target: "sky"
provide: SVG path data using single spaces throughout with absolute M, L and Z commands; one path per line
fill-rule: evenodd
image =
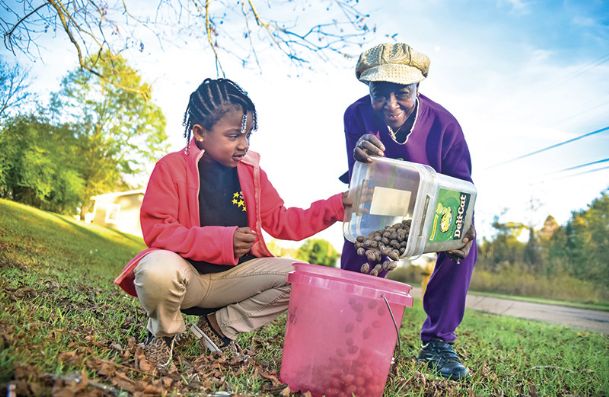
M 370 13 L 370 23 L 376 25 L 377 31 L 365 37 L 365 48 L 390 40 L 386 35 L 396 34 L 395 40 L 405 42 L 431 57 L 429 77 L 420 84 L 420 91 L 449 110 L 462 126 L 472 157 L 474 181 L 477 187 L 476 220 L 479 237 L 492 237 L 492 220 L 521 222 L 539 227 L 550 213 L 563 225 L 574 211 L 583 209 L 609 186 L 609 164 L 601 161 L 609 157 L 609 131 L 604 131 L 534 155 L 512 160 L 527 154 L 609 126 L 609 1 L 527 1 L 523 0 L 471 1 L 458 0 L 406 1 L 368 1 L 360 1 L 362 11 Z M 288 206 L 307 207 L 311 202 L 348 189 L 337 178 L 348 168 L 342 121 L 345 108 L 355 100 L 367 94 L 367 87 L 356 80 L 354 73 L 356 59 L 313 62 L 313 70 L 293 71 L 278 54 L 264 52 L 261 61 L 262 71 L 235 63 L 225 65 L 226 75 L 247 90 L 258 110 L 259 128 L 252 137 L 251 149 L 262 154 L 261 165 Z M 161 48 L 152 40 L 147 41 L 145 50 L 124 53 L 127 59 L 153 87 L 153 99 L 162 108 L 167 120 L 170 150 L 177 150 L 184 146 L 182 119 L 189 95 L 205 77 L 216 77 L 212 54 L 203 41 L 183 33 Z M 14 56 L 3 48 L 0 53 L 5 59 L 18 61 L 30 71 L 31 87 L 42 98 L 58 88 L 61 77 L 76 66 L 76 59 L 67 39 L 49 36 L 44 38 L 43 61 Z M 337 224 L 316 236 L 327 239 L 339 250 L 342 245 L 342 225 Z M 301 18 L 316 18 L 309 10 Z M 600 163 L 563 171 L 595 161 Z M 284 242 L 284 246 L 294 247 L 300 244 Z

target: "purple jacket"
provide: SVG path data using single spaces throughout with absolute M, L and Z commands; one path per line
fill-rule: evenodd
M 399 159 L 429 165 L 440 173 L 472 182 L 471 175 L 471 160 L 469 150 L 459 123 L 446 109 L 421 94 L 415 120 L 412 130 L 405 143 L 399 144 L 393 141 L 384 122 L 374 114 L 369 95 L 361 98 L 348 107 L 344 116 L 347 155 L 349 166 L 349 172 L 341 177 L 342 182 L 349 182 L 354 163 L 353 152 L 356 143 L 360 136 L 368 133 L 375 134 L 385 146 L 385 157 Z M 421 329 L 421 340 L 425 343 L 431 339 L 438 338 L 448 342 L 454 341 L 456 337 L 456 330 L 464 315 L 466 296 L 477 257 L 477 248 L 475 240 L 468 257 L 458 262 L 449 257 L 446 253 L 439 252 L 433 274 L 426 289 L 423 304 L 427 317 Z M 358 271 L 367 258 L 357 255 L 353 244 L 345 240 L 341 257 L 341 268 L 349 270 Z
M 420 94 L 416 118 L 412 131 L 409 135 L 405 144 L 399 144 L 392 140 L 383 121 L 376 116 L 371 106 L 369 96 L 362 97 L 348 107 L 344 116 L 347 155 L 349 168 L 348 174 L 341 177 L 342 182 L 349 182 L 354 163 L 353 153 L 356 143 L 360 136 L 369 133 L 376 135 L 385 146 L 385 157 L 404 160 L 429 165 L 440 173 L 472 182 L 471 175 L 471 160 L 467 144 L 460 126 L 456 119 L 445 108 Z

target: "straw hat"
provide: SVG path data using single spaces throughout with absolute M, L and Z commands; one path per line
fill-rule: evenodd
M 404 85 L 418 82 L 427 77 L 430 63 L 429 59 L 426 55 L 415 50 L 405 43 L 384 43 L 371 48 L 363 52 L 360 56 L 356 66 L 356 77 L 363 83 L 378 81 L 390 82 Z

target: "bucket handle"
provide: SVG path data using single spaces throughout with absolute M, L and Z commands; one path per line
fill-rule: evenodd
M 384 295 L 381 295 L 385 303 L 391 317 L 396 333 L 397 347 L 398 347 L 397 352 L 398 353 L 394 353 L 391 365 L 391 372 L 393 372 L 397 367 L 398 362 L 400 357 L 401 347 L 399 329 L 394 316 L 391 308 L 388 301 Z

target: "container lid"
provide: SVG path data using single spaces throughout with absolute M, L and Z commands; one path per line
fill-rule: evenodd
M 412 307 L 412 298 L 409 293 L 412 287 L 408 284 L 373 276 L 345 270 L 318 265 L 314 265 L 303 263 L 294 263 L 295 271 L 289 273 L 288 278 L 288 282 L 296 284 L 305 284 L 322 288 L 330 289 L 359 296 L 374 298 L 380 298 L 385 297 L 388 302 L 408 307 Z

